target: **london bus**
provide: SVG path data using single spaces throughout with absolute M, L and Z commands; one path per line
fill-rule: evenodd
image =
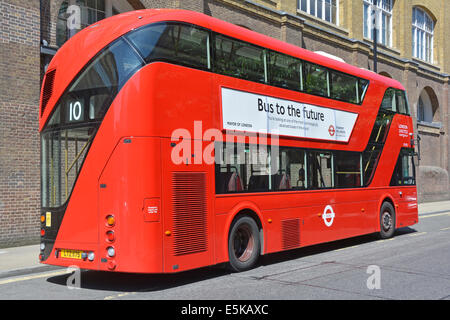
M 155 9 L 125 13 L 101 21 L 82 30 L 61 47 L 49 65 L 43 81 L 40 108 L 41 164 L 41 263 L 95 270 L 140 273 L 173 273 L 206 266 L 226 263 L 236 272 L 255 267 L 260 256 L 366 234 L 378 234 L 383 238 L 393 237 L 395 229 L 418 223 L 417 196 L 415 183 L 413 125 L 404 88 L 399 82 L 200 13 L 181 10 Z

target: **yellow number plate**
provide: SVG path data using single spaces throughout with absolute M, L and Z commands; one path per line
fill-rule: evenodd
M 78 259 L 82 259 L 82 252 L 84 251 L 74 250 L 68 250 L 65 249 L 61 250 L 61 257 L 63 258 Z

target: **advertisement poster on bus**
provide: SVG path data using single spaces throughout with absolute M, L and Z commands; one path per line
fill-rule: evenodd
M 223 128 L 227 130 L 232 130 L 261 133 L 265 134 L 276 133 L 283 136 L 288 136 L 304 138 L 327 140 L 343 142 L 348 142 L 357 119 L 357 114 L 345 111 L 328 108 L 257 94 L 235 90 L 227 88 L 222 88 L 222 112 Z

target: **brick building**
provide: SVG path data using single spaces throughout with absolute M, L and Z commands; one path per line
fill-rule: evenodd
M 420 136 L 420 161 L 417 169 L 419 201 L 450 199 L 449 181 L 450 155 L 448 130 L 450 124 L 449 120 L 450 25 L 445 24 L 445 17 L 450 15 L 450 1 L 444 0 L 164 0 L 0 0 L 0 237 L 0 246 L 38 242 L 40 180 L 39 175 L 40 153 L 39 149 L 38 116 L 40 82 L 51 58 L 61 45 L 78 30 L 67 27 L 71 14 L 69 7 L 77 4 L 81 15 L 80 28 L 112 15 L 131 10 L 147 8 L 180 8 L 198 11 L 296 45 L 312 51 L 320 51 L 342 58 L 345 62 L 374 71 L 373 26 L 377 26 L 377 64 L 376 72 L 397 79 L 406 87 L 416 131 Z

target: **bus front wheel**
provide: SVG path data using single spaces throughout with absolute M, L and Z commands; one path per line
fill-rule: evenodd
M 393 236 L 395 231 L 395 212 L 394 208 L 391 203 L 385 201 L 381 207 L 380 214 L 380 238 L 385 239 L 389 238 Z
M 239 272 L 253 268 L 259 258 L 261 246 L 258 227 L 255 221 L 251 218 L 247 216 L 241 216 L 235 220 L 232 224 L 230 231 L 228 242 L 229 263 L 232 271 Z

